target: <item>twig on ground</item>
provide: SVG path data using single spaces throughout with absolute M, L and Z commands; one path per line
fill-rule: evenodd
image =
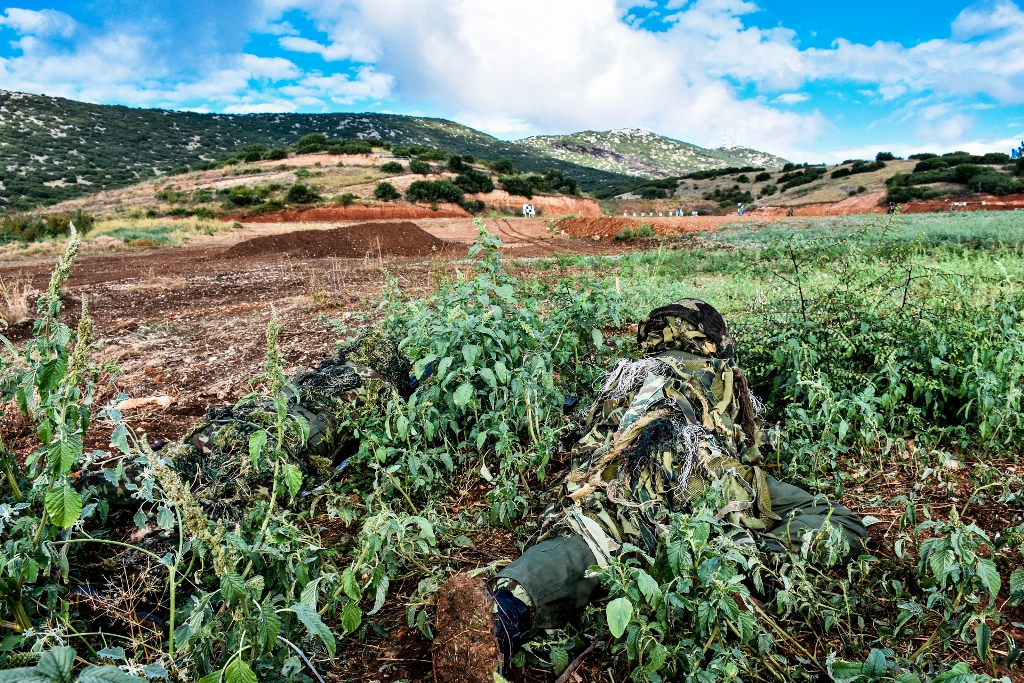
M 603 644 L 604 640 L 595 640 L 572 661 L 555 683 L 567 683 L 571 674 L 579 667 L 584 659 L 598 646 Z
M 283 642 L 296 652 L 316 678 L 321 683 L 325 683 L 324 679 L 323 679 L 303 651 L 290 641 L 279 635 L 277 639 Z

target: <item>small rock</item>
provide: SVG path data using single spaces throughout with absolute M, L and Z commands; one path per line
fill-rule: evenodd
M 115 406 L 117 410 L 121 411 L 138 408 L 149 405 L 156 405 L 165 408 L 174 403 L 176 399 L 170 396 L 163 395 L 161 396 L 156 396 L 137 398 L 131 398 L 120 402 Z

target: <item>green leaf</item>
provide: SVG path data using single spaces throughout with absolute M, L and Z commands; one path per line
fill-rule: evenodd
M 79 683 L 145 683 L 145 679 L 130 675 L 124 672 L 116 666 L 107 665 L 105 666 L 94 666 L 83 669 L 80 673 L 78 679 Z
M 24 667 L 20 668 L 10 669 L 0 671 L 0 683 L 54 683 L 50 678 L 40 673 L 36 667 Z
M 627 625 L 631 619 L 633 614 L 633 606 L 629 599 L 625 597 L 620 597 L 610 602 L 606 608 L 606 614 L 610 632 L 616 638 L 620 638 L 625 631 Z
M 260 457 L 268 439 L 268 434 L 266 430 L 259 430 L 250 435 L 249 442 L 249 454 L 252 462 L 257 471 L 260 471 Z
M 289 492 L 291 498 L 293 498 L 300 492 L 302 481 L 302 474 L 300 468 L 290 463 L 285 465 L 284 476 Z
M 660 596 L 661 592 L 659 584 L 648 574 L 642 570 L 638 570 L 636 575 L 638 587 L 650 605 L 656 596 Z
M 884 653 L 880 650 L 876 649 L 872 649 L 864 663 L 861 672 L 862 675 L 872 680 L 878 679 L 884 675 L 888 669 L 888 664 Z
M 66 357 L 62 355 L 51 360 L 41 364 L 36 378 L 38 387 L 41 395 L 54 389 L 66 373 L 67 365 Z
M 231 572 L 221 578 L 221 592 L 224 599 L 228 602 L 233 603 L 245 597 L 245 583 L 242 577 L 236 572 Z
M 317 606 L 319 593 L 318 588 L 322 577 L 318 577 L 314 580 L 309 582 L 303 589 L 299 600 L 304 604 L 317 611 Z
M 128 441 L 128 429 L 126 424 L 122 423 L 114 430 L 111 436 L 111 445 L 115 447 L 125 455 L 129 455 L 131 450 Z
M 347 568 L 343 573 L 342 578 L 342 586 L 344 591 L 349 598 L 354 601 L 359 601 L 361 598 L 361 592 L 353 572 L 351 568 Z
M 260 653 L 267 653 L 271 651 L 276 644 L 276 639 L 280 632 L 281 624 L 281 620 L 276 613 L 268 609 L 264 609 L 262 613 L 262 617 L 259 623 L 257 633 L 257 638 L 260 648 Z
M 310 634 L 321 639 L 332 656 L 336 653 L 336 643 L 334 635 L 330 630 L 323 622 L 317 612 L 306 605 L 301 603 L 297 603 L 288 609 L 295 613 L 298 618 L 306 627 Z
M 505 384 L 509 381 L 510 373 L 507 367 L 503 361 L 499 360 L 492 365 L 497 379 L 501 384 Z
M 454 359 L 452 356 L 445 356 L 439 363 L 435 374 L 439 380 L 444 378 L 445 375 L 452 364 Z
M 461 408 L 465 406 L 472 398 L 474 391 L 473 386 L 468 382 L 462 382 L 458 387 L 454 393 L 453 398 L 456 407 Z
M 476 361 L 480 356 L 483 350 L 481 346 L 473 344 L 465 344 L 462 348 L 462 354 L 468 366 L 473 366 Z
M 140 507 L 136 512 L 133 519 L 134 522 L 139 529 L 146 529 L 148 525 L 148 518 L 146 512 Z
M 69 683 L 71 679 L 71 673 L 77 653 L 72 647 L 55 647 L 42 655 L 36 667 L 37 671 L 47 677 L 54 683 Z
M 1001 588 L 1001 578 L 994 562 L 988 559 L 979 558 L 977 565 L 977 576 L 984 587 L 988 589 L 992 600 L 995 600 L 999 593 Z
M 157 516 L 157 523 L 162 529 L 168 532 L 172 531 L 175 527 L 176 519 L 174 514 L 169 507 L 160 507 Z
M 80 494 L 65 482 L 60 486 L 49 491 L 45 498 L 45 508 L 51 519 L 52 523 L 62 528 L 67 529 L 78 520 L 82 510 L 82 500 Z
M 932 683 L 961 683 L 967 680 L 971 675 L 969 667 L 965 662 L 959 662 L 950 669 L 936 677 L 932 679 Z
M 654 649 L 650 652 L 648 662 L 644 668 L 645 672 L 650 674 L 658 671 L 663 667 L 667 658 L 667 650 L 662 644 L 657 644 Z
M 362 618 L 362 611 L 355 602 L 350 602 L 344 609 L 342 615 L 342 625 L 345 630 L 346 634 L 354 632 L 360 625 Z
M 987 661 L 990 656 L 991 630 L 986 622 L 980 622 L 975 629 L 976 646 L 979 657 L 982 661 Z
M 199 679 L 198 683 L 220 683 L 222 671 L 218 671 L 207 675 Z
M 908 672 L 904 672 L 895 678 L 896 683 L 921 683 L 920 678 L 916 675 L 912 673 Z
M 826 665 L 830 676 L 835 683 L 851 683 L 861 676 L 863 665 L 858 662 L 836 660 L 827 660 Z
M 1011 604 L 1015 606 L 1019 605 L 1024 599 L 1024 568 L 1018 568 L 1011 573 L 1010 580 L 1010 594 L 1009 599 Z
M 226 683 L 257 683 L 257 679 L 255 674 L 247 664 L 239 658 L 235 658 L 225 669 L 225 677 Z
M 554 674 L 559 677 L 569 665 L 569 657 L 567 652 L 561 647 L 553 647 L 550 653 L 550 658 L 554 668 Z
M 82 437 L 78 434 L 67 435 L 62 439 L 51 441 L 47 449 L 48 453 L 48 461 L 53 466 L 58 466 L 59 470 L 62 474 L 68 472 L 80 457 L 83 451 Z
M 594 327 L 591 332 L 594 345 L 600 349 L 603 345 L 603 336 L 602 331 Z
M 479 370 L 479 374 L 492 389 L 497 388 L 497 379 L 494 372 L 489 368 L 484 367 Z

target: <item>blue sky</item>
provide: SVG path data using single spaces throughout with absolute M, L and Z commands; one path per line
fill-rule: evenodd
M 861 2 L 836 3 L 802 0 L 524 0 L 515 3 L 472 0 L 196 0 L 123 2 L 95 0 L 9 4 L 0 16 L 0 87 L 95 102 L 231 113 L 267 111 L 372 111 L 447 117 L 509 140 L 537 134 L 639 127 L 706 146 L 743 144 L 801 161 L 832 161 L 890 151 L 1005 150 L 1024 137 L 1024 13 L 1020 0 Z

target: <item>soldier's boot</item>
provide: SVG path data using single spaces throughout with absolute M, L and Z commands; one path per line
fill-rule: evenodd
M 490 591 L 483 580 L 460 573 L 450 579 L 442 588 L 437 602 L 436 633 L 433 649 L 433 662 L 434 678 L 437 683 L 493 683 L 496 679 L 495 674 L 507 675 L 512 657 L 530 634 L 531 609 L 507 590 Z

